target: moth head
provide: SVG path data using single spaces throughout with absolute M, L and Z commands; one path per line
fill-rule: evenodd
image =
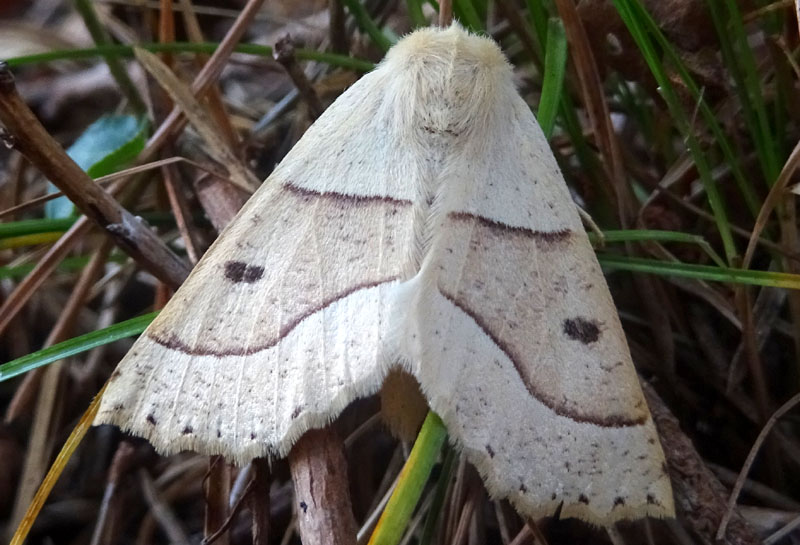
M 416 102 L 419 106 L 415 109 L 407 109 L 407 115 L 416 120 L 424 119 L 422 124 L 433 133 L 451 135 L 463 135 L 472 127 L 484 125 L 486 115 L 491 115 L 497 105 L 516 95 L 512 79 L 512 68 L 498 45 L 490 38 L 472 34 L 455 22 L 446 29 L 431 27 L 418 29 L 397 43 L 387 54 L 380 68 L 383 73 L 392 76 L 391 81 L 403 87 L 394 91 L 406 97 L 403 102 Z M 405 77 L 395 77 L 401 74 Z
M 498 45 L 490 38 L 472 34 L 454 21 L 449 28 L 426 27 L 418 29 L 397 43 L 387 54 L 385 62 L 409 67 L 422 65 L 428 66 L 439 64 L 444 68 L 457 69 L 468 69 L 476 73 L 486 72 L 488 76 L 497 76 L 497 71 L 510 71 L 510 65 Z

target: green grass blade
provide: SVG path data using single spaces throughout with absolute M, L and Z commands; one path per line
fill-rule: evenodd
M 104 59 L 112 76 L 115 80 L 123 94 L 128 100 L 132 109 L 139 115 L 146 114 L 147 108 L 136 87 L 118 56 L 111 54 L 106 54 Z M 110 40 L 98 17 L 93 4 L 90 0 L 75 0 L 74 5 L 82 18 L 94 42 L 99 46 L 107 45 Z
M 453 10 L 456 17 L 466 28 L 475 33 L 483 33 L 485 30 L 485 26 L 478 10 L 473 4 L 471 0 L 454 0 L 453 5 Z
M 545 45 L 547 37 L 550 16 L 543 0 L 526 0 L 529 21 L 532 28 L 535 29 L 535 38 L 542 54 L 544 54 Z
M 6 59 L 9 66 L 13 67 L 31 64 L 38 64 L 62 60 L 70 60 L 91 59 L 112 53 L 127 57 L 133 57 L 133 46 L 116 44 L 99 47 L 78 49 L 62 49 L 55 51 Z M 364 60 L 338 54 L 305 49 L 296 49 L 295 54 L 298 59 L 315 61 L 361 72 L 368 72 L 374 68 L 374 63 Z M 152 52 L 195 53 L 212 54 L 220 44 L 211 42 L 199 43 L 177 42 L 159 43 L 140 44 L 136 46 Z M 240 44 L 235 48 L 236 52 L 263 57 L 272 57 L 273 52 L 272 47 L 258 44 Z
M 35 268 L 36 263 L 26 263 L 24 264 L 9 266 L 0 266 L 0 279 L 8 278 L 17 280 L 23 278 Z M 74 272 L 82 269 L 89 263 L 89 257 L 85 256 L 72 256 L 61 261 L 56 270 L 60 272 Z M 107 260 L 120 263 L 125 262 L 128 258 L 126 254 L 119 253 L 113 254 Z
M 352 15 L 361 29 L 368 34 L 375 44 L 385 53 L 394 43 L 384 34 L 359 0 L 343 0 L 344 4 Z
M 538 121 L 545 135 L 549 139 L 552 133 L 561 98 L 567 63 L 567 41 L 563 24 L 560 19 L 552 18 L 548 21 L 547 41 L 544 74 L 540 101 L 537 115 Z
M 152 321 L 158 313 L 154 312 L 122 322 L 109 327 L 68 340 L 0 365 L 0 382 L 26 372 L 70 356 L 84 352 L 120 339 L 140 334 Z
M 714 261 L 716 265 L 723 268 L 727 266 L 720 256 L 713 249 L 709 243 L 701 236 L 677 231 L 657 230 L 610 230 L 602 232 L 604 243 L 629 242 L 672 242 L 694 244 L 698 246 Z M 596 244 L 600 242 L 600 237 L 593 232 L 587 232 L 592 244 Z
M 592 153 L 591 148 L 586 140 L 577 114 L 577 110 L 569 93 L 563 91 L 562 87 L 558 109 L 562 123 L 562 127 L 574 147 L 574 152 L 583 171 L 591 173 L 600 171 L 596 157 Z M 535 46 L 539 49 L 541 58 L 547 59 L 547 47 L 548 29 L 551 18 L 547 9 L 552 7 L 550 2 L 546 0 L 527 0 L 529 25 L 535 30 L 533 34 L 535 41 Z
M 417 28 L 427 26 L 428 22 L 424 15 L 423 8 L 424 0 L 407 0 L 407 10 L 410 18 L 413 24 L 413 28 Z
M 369 541 L 369 545 L 396 545 L 401 539 L 429 477 L 447 435 L 446 427 L 435 412 L 429 411 L 409 456 L 402 470 L 396 487 Z
M 34 234 L 48 232 L 63 232 L 69 229 L 73 225 L 77 218 L 75 217 L 68 217 L 66 218 L 50 218 L 23 220 L 7 223 L 0 223 L 0 239 Z M 140 214 L 150 225 L 163 226 L 167 226 L 171 227 L 175 225 L 175 220 L 171 213 L 167 212 L 153 212 Z
M 18 265 L 0 266 L 0 279 L 8 278 L 17 280 L 23 278 L 33 270 L 36 264 L 34 263 L 25 263 Z M 70 272 L 80 270 L 88 264 L 89 258 L 84 256 L 77 256 L 63 259 L 56 270 L 61 272 Z
M 427 514 L 422 535 L 420 539 L 419 545 L 432 545 L 444 505 L 445 500 L 457 456 L 456 452 L 453 448 L 449 448 L 446 452 L 439 478 L 436 485 L 433 501 Z
M 800 275 L 796 274 L 712 266 L 661 261 L 653 259 L 605 254 L 597 254 L 598 260 L 606 268 L 666 276 L 672 276 L 727 283 L 791 289 L 800 289 Z
M 77 219 L 74 217 L 64 217 L 55 219 L 53 218 L 22 220 L 8 223 L 0 223 L 0 239 L 15 237 L 46 232 L 63 232 L 70 228 Z
M 755 146 L 763 174 L 769 187 L 776 180 L 781 168 L 778 157 L 778 148 L 773 137 L 773 131 L 770 126 L 761 84 L 752 50 L 748 42 L 748 35 L 742 23 L 742 16 L 735 1 L 705 0 L 716 29 L 722 55 L 726 66 L 733 76 L 749 133 Z
M 670 63 L 677 72 L 695 102 L 699 106 L 699 111 L 723 154 L 732 174 L 753 218 L 757 216 L 760 209 L 759 199 L 750 182 L 749 178 L 742 169 L 740 163 L 740 158 L 713 112 L 703 97 L 702 91 L 691 76 L 678 54 L 647 11 L 641 4 L 639 0 L 614 0 L 616 6 L 622 17 L 621 5 L 626 7 L 627 17 L 636 27 L 654 40 L 654 44 L 661 48 Z M 671 82 L 662 69 L 661 77 L 669 88 L 675 106 L 680 107 L 676 100 L 675 95 Z M 661 60 L 645 54 L 646 60 L 653 70 L 651 62 L 655 61 L 661 64 Z M 662 81 L 657 77 L 661 86 Z
M 54 232 L 44 232 L 35 234 L 18 236 L 19 237 L 0 238 L 0 249 L 7 249 L 25 247 L 52 243 L 58 240 L 63 235 L 63 231 L 56 231 Z
M 648 14 L 641 6 L 638 0 L 613 0 L 614 4 L 641 52 L 658 84 L 664 99 L 679 131 L 684 138 L 691 153 L 719 232 L 728 262 L 731 262 L 738 253 L 736 247 L 724 203 L 716 183 L 713 178 L 706 155 L 694 133 L 692 125 L 671 82 L 651 35 L 661 35 L 660 31 Z M 675 53 L 674 61 L 681 76 L 693 81 Z M 659 44 L 671 58 L 674 53 L 670 44 L 665 40 Z M 697 96 L 701 109 L 705 102 L 698 92 Z M 714 116 L 709 110 L 711 123 L 716 123 Z

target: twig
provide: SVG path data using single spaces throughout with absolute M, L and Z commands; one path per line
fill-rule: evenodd
M 541 51 L 537 47 L 535 39 L 531 33 L 529 24 L 525 19 L 521 10 L 509 0 L 497 0 L 496 4 L 498 9 L 517 35 L 523 47 L 530 56 L 542 65 L 544 64 Z M 546 39 L 543 36 L 542 40 Z
M 193 93 L 199 97 L 203 96 L 222 71 L 222 69 L 251 22 L 258 13 L 264 0 L 249 0 L 220 44 L 195 78 L 191 88 Z M 170 113 L 148 141 L 146 146 L 141 155 L 141 160 L 147 160 L 154 152 L 160 148 L 173 133 L 178 131 L 186 124 L 186 120 L 182 115 L 180 108 L 174 107 Z
M 531 530 L 530 526 L 526 524 L 516 536 L 508 545 L 524 545 L 533 540 L 533 533 Z
M 222 132 L 222 136 L 233 148 L 239 148 L 241 141 L 237 132 L 233 126 L 230 118 L 227 114 L 222 94 L 218 85 L 210 85 L 205 94 L 205 99 L 211 114 Z M 185 31 L 190 41 L 196 43 L 205 41 L 199 22 L 196 15 L 197 7 L 193 6 L 192 0 L 179 0 L 182 11 Z M 199 53 L 195 57 L 195 65 L 200 69 L 210 58 L 206 55 Z
M 273 55 L 276 61 L 282 65 L 292 80 L 301 96 L 307 104 L 309 108 L 310 117 L 314 119 L 318 118 L 322 113 L 324 109 L 319 97 L 297 61 L 294 52 L 294 47 L 288 34 L 275 43 Z
M 114 518 L 111 516 L 114 500 L 120 497 L 117 493 L 123 478 L 129 474 L 136 467 L 142 464 L 143 458 L 130 440 L 123 440 L 119 444 L 113 458 L 107 474 L 107 481 L 91 540 L 89 545 L 102 545 L 116 542 L 113 535 L 113 525 L 110 521 Z
M 357 526 L 352 511 L 349 493 L 349 485 L 342 441 L 331 428 L 307 431 L 293 447 L 289 455 L 289 463 L 295 489 L 298 528 L 303 545 L 356 545 Z
M 228 501 L 230 493 L 230 468 L 222 456 L 212 456 L 209 460 L 209 467 L 207 485 L 205 492 L 206 505 L 204 531 L 205 537 L 204 542 L 209 543 L 213 535 L 216 545 L 229 545 L 229 535 L 226 529 L 225 524 L 230 512 Z
M 269 542 L 270 502 L 270 472 L 268 459 L 260 458 L 252 461 L 254 488 L 250 496 L 250 508 L 252 515 L 252 541 L 253 545 L 267 545 Z
M 716 534 L 716 540 L 722 540 L 725 536 L 727 527 L 730 523 L 738 497 L 743 487 L 752 465 L 759 450 L 765 439 L 779 418 L 800 403 L 800 393 L 793 396 L 776 411 L 770 417 L 759 434 L 750 451 L 734 486 L 727 504 L 726 510 Z
M 757 243 L 771 213 L 784 196 L 785 190 L 789 184 L 797 170 L 800 169 L 800 142 L 798 142 L 793 149 L 783 166 L 777 179 L 770 189 L 769 193 L 765 199 L 754 224 L 742 262 L 741 267 L 745 269 L 749 268 L 752 259 L 756 248 Z
M 611 526 L 604 528 L 607 536 L 613 545 L 626 545 L 626 542 L 619 531 L 615 526 Z
M 80 217 L 70 228 L 47 252 L 37 263 L 34 268 L 6 299 L 0 307 L 0 333 L 2 333 L 40 285 L 46 280 L 49 275 L 65 257 L 70 250 L 85 233 L 89 231 L 92 223 L 85 217 Z
M 473 481 L 471 488 L 463 507 L 452 542 L 455 545 L 462 545 L 467 537 L 467 532 L 476 509 L 482 498 L 483 494 L 483 486 L 477 482 Z
M 238 188 L 227 183 L 220 183 L 214 176 L 202 175 L 193 180 L 194 191 L 215 229 L 220 232 L 232 219 L 248 199 Z
M 199 484 L 207 470 L 207 461 L 200 457 L 191 457 L 181 462 L 173 464 L 165 469 L 156 480 L 156 484 L 159 488 L 161 500 L 169 502 L 177 502 L 196 498 L 203 493 Z M 156 531 L 157 523 L 153 514 L 148 512 L 138 525 L 134 545 L 150 545 L 156 540 L 153 535 Z
M 178 287 L 189 273 L 189 267 L 176 255 L 139 219 L 126 210 L 108 193 L 94 182 L 64 151 L 47 132 L 16 91 L 13 76 L 7 64 L 2 62 L 0 66 L 0 119 L 13 137 L 13 145 L 64 193 L 84 214 L 106 230 L 114 240 L 116 244 L 156 277 L 173 287 Z
M 790 521 L 779 529 L 771 534 L 763 541 L 763 545 L 772 545 L 776 543 L 785 537 L 797 528 L 800 524 L 800 516 L 796 516 Z
M 329 12 L 329 37 L 331 45 L 331 50 L 336 53 L 347 55 L 349 52 L 349 47 L 345 25 L 345 14 L 343 4 L 341 0 L 328 0 Z
M 655 391 L 649 384 L 642 382 L 642 388 L 660 437 L 673 487 L 677 515 L 687 529 L 695 534 L 705 543 L 713 543 L 715 539 L 715 531 L 724 515 L 726 491 L 724 487 L 706 466 L 689 439 L 680 429 L 679 423 Z M 726 543 L 732 545 L 760 545 L 760 540 L 754 531 L 737 510 L 731 521 Z
M 469 467 L 464 456 L 459 456 L 455 479 L 446 497 L 445 505 L 450 506 L 443 525 L 444 530 L 445 542 L 450 543 L 456 531 L 459 518 L 459 514 L 462 509 L 468 487 L 468 479 L 472 476 L 469 472 Z
M 444 28 L 450 26 L 453 20 L 452 0 L 440 0 L 439 5 L 439 11 L 438 26 Z
M 556 0 L 555 4 L 559 14 L 563 21 L 566 34 L 572 53 L 571 57 L 573 61 L 584 104 L 597 144 L 605 160 L 607 175 L 612 184 L 612 189 L 621 223 L 624 229 L 633 223 L 635 204 L 629 187 L 626 181 L 619 143 L 611 121 L 610 112 L 603 90 L 603 84 L 588 36 L 574 3 L 569 0 Z
M 178 77 L 173 71 L 154 54 L 144 49 L 134 47 L 134 54 L 138 61 L 182 111 L 207 145 L 206 150 L 208 154 L 225 167 L 230 175 L 231 181 L 245 191 L 250 192 L 256 189 L 260 182 L 252 172 L 236 154 L 231 144 L 220 135 L 218 128 L 209 114 L 206 107 Z
M 357 536 L 357 542 L 360 544 L 367 542 L 371 534 L 390 499 L 399 481 L 400 475 L 399 472 L 395 477 L 392 483 L 370 513 L 358 531 Z
M 167 166 L 161 168 L 162 175 L 166 192 L 177 226 L 185 245 L 187 254 L 192 264 L 196 264 L 199 259 L 201 251 L 197 251 L 201 246 L 194 230 L 190 229 L 188 223 L 191 217 L 191 212 L 174 173 L 174 169 Z
M 177 517 L 165 502 L 163 502 L 152 479 L 145 469 L 141 468 L 138 473 L 144 497 L 149 506 L 152 513 L 159 524 L 169 538 L 171 543 L 178 545 L 189 545 L 190 542 Z
M 526 526 L 530 531 L 533 537 L 533 541 L 534 545 L 548 545 L 548 541 L 542 531 L 537 524 L 533 521 L 529 520 L 526 525 Z
M 193 166 L 219 178 L 224 181 L 229 181 L 222 171 L 218 172 L 206 165 L 188 159 L 183 157 L 170 157 L 161 160 L 152 162 L 129 168 L 104 176 L 95 179 L 94 183 L 102 185 L 107 184 L 122 178 L 126 178 L 126 182 L 132 178 L 132 175 L 175 163 L 183 162 Z M 27 201 L 6 209 L 0 211 L 0 219 L 12 215 L 48 201 L 53 200 L 64 195 L 61 191 L 56 191 L 39 197 L 33 198 Z
M 85 269 L 71 293 L 66 306 L 53 327 L 45 343 L 45 348 L 63 340 L 68 336 L 77 314 L 81 309 L 94 282 L 106 260 L 110 249 L 110 244 L 103 244 L 93 257 Z M 38 368 L 26 374 L 23 381 L 15 391 L 13 396 L 6 409 L 4 422 L 9 423 L 14 421 L 28 408 L 39 390 L 39 385 L 45 372 L 46 368 Z M 31 288 L 31 292 L 36 290 Z
M 99 408 L 99 402 L 107 385 L 104 385 L 100 390 L 68 437 L 62 448 L 56 457 L 46 475 L 10 541 L 9 545 L 22 545 L 27 537 L 34 522 L 38 516 L 45 502 L 63 471 L 67 463 L 90 428 Z
M 202 540 L 201 545 L 211 545 L 227 531 L 238 513 L 254 489 L 255 481 L 251 480 L 248 484 L 237 502 L 232 507 L 229 514 L 226 519 L 215 532 Z
M 737 285 L 735 293 L 735 302 L 742 325 L 742 334 L 743 356 L 749 369 L 754 392 L 756 406 L 758 410 L 759 423 L 767 421 L 771 409 L 767 383 L 764 374 L 764 367 L 761 361 L 756 333 L 755 317 L 753 315 L 753 306 L 750 289 L 744 285 Z
M 172 8 L 172 0 L 160 0 L 158 37 L 160 43 L 170 43 L 175 41 L 175 25 L 174 14 Z M 171 52 L 162 52 L 161 57 L 162 61 L 169 66 L 173 68 L 174 60 Z
M 63 389 L 63 369 L 66 362 L 60 361 L 45 368 L 37 369 L 37 376 L 28 383 L 30 396 L 38 392 L 33 423 L 14 508 L 10 527 L 14 527 L 20 521 L 37 490 L 39 484 L 46 473 L 50 456 L 50 450 L 47 445 L 60 420 L 59 403 L 59 394 Z M 101 272 L 111 248 L 109 243 L 104 243 L 95 253 L 80 277 L 70 296 L 64 309 L 45 342 L 45 347 L 51 346 L 67 337 L 71 328 L 75 322 L 75 317 L 84 305 L 86 297 L 92 285 Z
M 797 501 L 777 491 L 771 487 L 754 480 L 747 479 L 744 484 L 742 490 L 751 497 L 758 500 L 763 504 L 786 511 L 800 512 L 800 502 Z M 738 477 L 738 472 L 734 472 L 729 468 L 708 462 L 706 465 L 711 469 L 724 485 L 731 487 L 734 485 Z

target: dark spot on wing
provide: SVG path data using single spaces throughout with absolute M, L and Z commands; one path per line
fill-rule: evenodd
M 472 319 L 475 323 L 511 361 L 519 376 L 530 394 L 539 401 L 547 406 L 557 414 L 571 419 L 577 422 L 586 422 L 605 427 L 619 427 L 638 426 L 644 424 L 647 420 L 646 412 L 639 416 L 632 418 L 626 415 L 616 414 L 598 415 L 564 406 L 559 400 L 552 397 L 546 389 L 540 387 L 535 381 L 530 379 L 525 364 L 525 356 L 516 353 L 513 346 L 502 339 L 494 332 L 488 322 L 477 312 L 472 309 L 462 300 L 439 287 L 439 291 L 446 299 Z M 579 324 L 586 323 L 590 327 L 585 327 L 584 336 L 590 336 L 592 327 L 596 336 L 586 343 L 596 340 L 600 334 L 599 327 L 593 323 L 581 318 L 565 320 L 564 329 L 571 331 L 573 327 L 580 328 Z M 439 330 L 434 330 L 435 335 L 439 334 Z
M 253 283 L 261 279 L 264 273 L 264 267 L 251 265 L 245 270 L 244 281 L 248 283 Z
M 615 498 L 613 504 L 614 507 L 623 506 L 625 505 L 625 500 L 623 497 L 619 497 L 619 496 Z
M 307 508 L 308 508 L 307 504 L 303 501 L 302 500 L 299 504 L 299 506 L 302 510 L 304 514 L 307 512 Z
M 589 505 L 589 500 L 587 496 L 585 494 L 581 494 L 578 498 L 578 501 L 581 503 Z
M 303 407 L 299 405 L 295 407 L 291 415 L 291 418 L 294 419 L 298 417 L 302 411 Z
M 486 444 L 485 448 L 490 457 L 490 458 L 494 458 L 495 454 L 495 452 L 491 446 L 492 445 Z
M 225 270 L 225 277 L 229 280 L 235 283 L 253 283 L 262 278 L 265 270 L 263 266 L 250 265 L 241 261 L 228 261 L 224 264 Z
M 193 433 L 193 429 L 192 426 L 188 426 L 188 425 L 182 430 L 182 434 L 186 435 L 191 434 Z
M 597 341 L 600 336 L 600 329 L 595 321 L 586 319 L 581 317 L 577 317 L 564 320 L 563 325 L 563 331 L 569 338 L 580 341 L 584 344 L 590 344 Z
M 153 414 L 148 414 L 146 417 L 146 421 L 152 425 L 156 425 L 158 423 L 157 422 Z

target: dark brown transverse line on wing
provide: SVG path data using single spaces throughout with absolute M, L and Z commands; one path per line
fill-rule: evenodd
M 477 214 L 466 212 L 449 212 L 448 217 L 454 220 L 463 221 L 476 221 L 483 226 L 495 231 L 510 234 L 519 235 L 533 239 L 538 243 L 548 245 L 556 245 L 560 243 L 568 241 L 572 235 L 572 231 L 566 228 L 551 231 L 535 230 L 528 228 L 509 225 L 502 222 L 486 218 Z
M 526 380 L 522 368 L 523 363 L 507 343 L 494 334 L 481 316 L 456 297 L 439 288 L 441 295 L 471 319 L 511 361 L 530 395 L 559 415 L 580 423 L 590 423 L 601 427 L 618 428 L 638 426 L 643 425 L 647 420 L 647 414 L 636 418 L 632 418 L 617 414 L 607 415 L 598 415 L 579 412 L 565 408 L 554 401 L 544 392 L 537 388 L 536 384 Z
M 509 225 L 502 222 L 490 219 L 472 212 L 454 211 L 448 213 L 448 217 L 455 220 L 468 221 L 477 221 L 483 226 L 505 233 L 521 235 L 545 244 L 555 244 L 567 241 L 572 236 L 572 231 L 566 228 L 551 231 L 535 230 L 529 228 Z M 325 198 L 341 202 L 347 202 L 357 205 L 383 203 L 398 206 L 409 206 L 414 204 L 409 200 L 377 195 L 358 195 L 327 191 L 322 192 L 296 186 L 290 183 L 284 183 L 283 188 L 297 195 L 309 198 Z
M 257 345 L 216 350 L 208 347 L 190 346 L 174 335 L 161 336 L 149 332 L 148 336 L 154 341 L 166 347 L 189 355 L 222 357 L 250 355 L 273 347 L 278 343 L 305 319 L 336 302 L 358 291 L 375 287 L 381 284 L 396 281 L 397 276 L 357 284 L 324 300 L 296 317 L 289 323 L 283 326 L 276 338 Z M 295 186 L 287 182 L 282 187 L 288 191 L 307 198 L 323 198 L 360 205 L 383 203 L 396 206 L 410 206 L 412 201 L 383 196 L 349 195 L 332 191 L 320 192 Z M 470 220 L 477 220 L 483 225 L 509 232 L 518 233 L 546 243 L 559 242 L 568 238 L 572 232 L 567 230 L 550 232 L 542 232 L 520 227 L 513 227 L 466 212 L 452 212 L 448 215 L 453 219 Z
M 392 198 L 394 197 L 375 195 L 362 195 L 348 194 L 330 191 L 318 191 L 296 186 L 290 183 L 284 183 L 282 187 L 288 191 L 300 196 L 311 198 L 325 198 L 341 202 L 349 202 L 353 204 L 364 204 L 383 203 L 398 206 L 409 206 L 413 204 L 411 200 Z
M 231 348 L 223 350 L 216 350 L 204 347 L 193 347 L 186 344 L 175 336 L 162 337 L 148 333 L 149 337 L 154 341 L 169 349 L 178 351 L 188 355 L 225 357 L 230 356 L 245 356 L 254 354 L 274 347 L 304 320 L 314 314 L 323 310 L 334 303 L 356 292 L 374 287 L 397 280 L 397 276 L 384 279 L 355 285 L 323 301 L 297 316 L 290 322 L 281 327 L 279 334 L 273 339 L 261 344 L 252 346 Z

